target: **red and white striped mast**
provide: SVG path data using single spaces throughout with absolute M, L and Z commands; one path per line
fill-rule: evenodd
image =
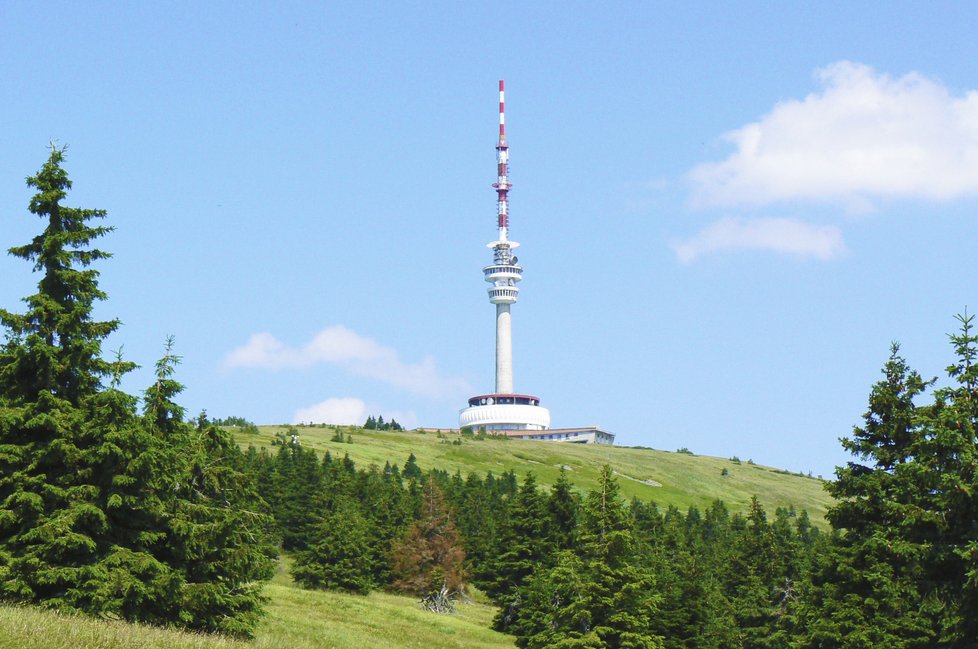
M 497 168 L 498 180 L 493 185 L 497 192 L 497 205 L 499 240 L 503 242 L 507 240 L 508 230 L 508 192 L 511 186 L 508 180 L 508 161 L 509 155 L 505 132 L 505 105 L 504 80 L 499 80 L 499 138 L 496 146 L 497 156 Z

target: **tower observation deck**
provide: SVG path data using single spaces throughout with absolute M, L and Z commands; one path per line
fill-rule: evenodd
M 492 185 L 497 194 L 497 240 L 486 244 L 493 252 L 493 262 L 482 269 L 484 278 L 490 285 L 487 290 L 490 301 L 496 308 L 495 392 L 470 398 L 468 407 L 460 410 L 459 425 L 463 428 L 483 428 L 490 431 L 515 430 L 546 430 L 550 424 L 550 412 L 541 406 L 538 397 L 514 393 L 513 382 L 512 331 L 511 307 L 517 300 L 519 292 L 517 284 L 522 278 L 522 268 L 513 252 L 520 244 L 509 239 L 509 218 L 508 195 L 512 185 L 509 181 L 509 149 L 505 134 L 504 83 L 499 81 L 499 138 L 496 146 L 497 168 L 497 181 Z

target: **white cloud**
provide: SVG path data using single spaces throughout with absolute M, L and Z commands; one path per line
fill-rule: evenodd
M 355 398 L 329 398 L 322 402 L 306 408 L 302 408 L 296 411 L 293 417 L 293 423 L 320 423 L 344 425 L 362 425 L 367 416 L 366 404 L 362 400 Z
M 795 219 L 779 218 L 767 218 L 749 219 L 734 217 L 727 217 L 713 223 L 689 239 L 673 242 L 672 247 L 681 262 L 690 263 L 702 255 L 725 250 L 759 249 L 824 260 L 833 258 L 847 251 L 839 228 L 830 225 L 816 226 Z
M 687 174 L 694 188 L 694 202 L 707 205 L 762 205 L 793 199 L 842 202 L 864 212 L 870 199 L 885 197 L 917 197 L 941 201 L 978 193 L 978 90 L 954 97 L 944 85 L 913 72 L 895 79 L 863 65 L 844 60 L 816 72 L 822 88 L 801 100 L 781 101 L 765 116 L 724 136 L 737 148 L 725 161 L 698 165 Z
M 225 367 L 229 368 L 242 367 L 258 367 L 274 369 L 281 369 L 291 367 L 299 367 L 309 364 L 296 350 L 291 349 L 268 333 L 258 333 L 252 335 L 247 343 L 229 353 L 224 362 Z
M 470 393 L 472 389 L 464 379 L 443 376 L 439 371 L 433 358 L 427 357 L 416 363 L 404 363 L 395 349 L 384 346 L 341 325 L 336 325 L 322 330 L 308 343 L 300 348 L 290 347 L 267 332 L 252 335 L 246 344 L 229 352 L 223 365 L 228 368 L 249 367 L 272 369 L 288 369 L 309 367 L 319 364 L 334 364 L 360 376 L 374 379 L 418 395 L 438 398 Z
M 411 411 L 393 411 L 369 406 L 360 399 L 352 397 L 337 398 L 333 397 L 314 405 L 297 410 L 293 417 L 293 423 L 297 424 L 302 423 L 348 425 L 362 425 L 368 416 L 383 416 L 386 421 L 395 420 L 404 427 L 410 429 L 418 426 L 418 419 L 415 413 Z

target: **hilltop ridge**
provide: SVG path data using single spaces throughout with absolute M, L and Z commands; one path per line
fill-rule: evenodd
M 543 488 L 552 485 L 563 466 L 577 490 L 584 492 L 596 486 L 602 465 L 609 464 L 619 478 L 623 496 L 653 501 L 661 507 L 674 505 L 684 511 L 692 505 L 702 509 L 717 499 L 723 500 L 732 511 L 746 511 L 751 497 L 756 495 L 766 508 L 789 507 L 807 511 L 817 525 L 825 527 L 825 514 L 833 499 L 823 489 L 824 480 L 753 463 L 748 459 L 723 458 L 637 447 L 572 444 L 462 435 L 456 431 L 377 431 L 354 427 L 323 425 L 262 425 L 256 429 L 229 427 L 241 446 L 271 447 L 277 435 L 288 435 L 293 430 L 298 434 L 300 443 L 320 454 L 328 450 L 334 456 L 348 455 L 360 468 L 388 463 L 402 465 L 413 452 L 422 469 L 439 469 L 463 474 L 492 472 L 497 475 L 512 469 L 520 479 L 531 471 Z M 341 437 L 352 437 L 353 443 L 334 441 Z

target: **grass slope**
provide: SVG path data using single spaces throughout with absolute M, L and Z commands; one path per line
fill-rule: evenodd
M 513 469 L 521 480 L 531 470 L 541 485 L 548 486 L 556 480 L 560 467 L 564 466 L 577 489 L 587 491 L 596 485 L 601 467 L 608 463 L 618 474 L 624 496 L 652 500 L 661 506 L 675 505 L 684 510 L 693 504 L 703 509 L 719 497 L 732 511 L 745 511 L 752 496 L 757 495 L 770 514 L 778 506 L 793 506 L 798 510 L 807 510 L 816 524 L 825 525 L 824 516 L 832 500 L 824 490 L 822 481 L 769 467 L 719 458 L 647 449 L 491 438 L 481 440 L 461 437 L 456 433 L 370 431 L 358 428 L 341 428 L 342 432 L 353 436 L 353 444 L 330 441 L 336 431 L 333 427 L 299 426 L 300 443 L 321 453 L 327 449 L 338 458 L 347 453 L 359 468 L 386 463 L 402 465 L 413 452 L 422 469 L 437 468 L 466 475 L 471 472 L 500 474 Z M 286 426 L 260 426 L 256 435 L 231 427 L 242 446 L 270 447 L 275 434 L 288 431 Z
M 515 646 L 511 637 L 489 630 L 494 608 L 478 603 L 460 605 L 455 615 L 440 615 L 421 611 L 416 599 L 383 593 L 373 593 L 365 597 L 299 589 L 288 576 L 283 563 L 278 574 L 264 589 L 270 600 L 266 608 L 266 615 L 253 641 L 238 641 L 225 638 L 59 614 L 36 608 L 0 606 L 0 649 L 332 649 L 361 649 L 365 647 L 455 649 L 478 647 L 488 649 L 511 649 Z
M 512 468 L 521 478 L 531 470 L 543 485 L 552 484 L 563 465 L 578 489 L 585 491 L 596 485 L 601 466 L 610 464 L 618 474 L 624 494 L 684 508 L 693 505 L 704 507 L 719 497 L 734 511 L 743 511 L 752 495 L 757 495 L 768 509 L 789 505 L 806 510 L 820 523 L 830 502 L 821 481 L 754 464 L 736 463 L 727 459 L 645 449 L 494 439 L 477 440 L 432 433 L 366 431 L 355 427 L 341 430 L 354 438 L 352 444 L 329 441 L 336 431 L 330 427 L 298 427 L 301 443 L 321 453 L 328 449 L 335 456 L 349 455 L 360 467 L 389 462 L 402 465 L 412 452 L 423 469 L 435 467 L 453 471 L 502 474 Z M 421 611 L 415 599 L 377 592 L 364 597 L 299 589 L 290 579 L 283 561 L 275 578 L 264 589 L 269 599 L 266 615 L 253 641 L 248 642 L 101 620 L 65 616 L 35 608 L 0 606 L 0 649 L 273 649 L 354 648 L 371 647 L 443 649 L 478 647 L 488 649 L 514 647 L 512 638 L 489 629 L 493 608 L 480 603 L 462 605 L 454 616 L 437 615 Z M 288 427 L 264 426 L 254 435 L 232 428 L 240 444 L 270 447 L 274 434 L 287 431 Z

